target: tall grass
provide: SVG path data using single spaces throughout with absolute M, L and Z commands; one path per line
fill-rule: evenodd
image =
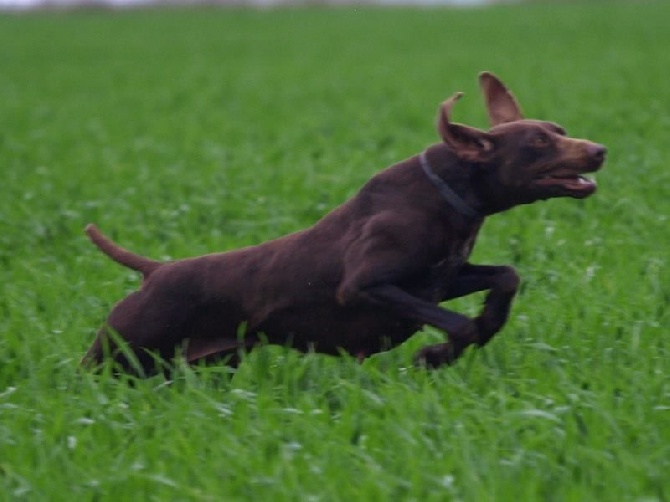
M 670 494 L 669 270 L 668 257 L 670 88 L 667 84 L 670 7 L 662 2 L 491 7 L 483 9 L 154 10 L 123 13 L 98 12 L 0 17 L 0 265 L 0 493 L 10 500 L 667 500 Z M 307 226 L 356 191 L 374 172 L 437 141 L 432 122 L 439 102 L 454 91 L 467 91 L 454 112 L 456 120 L 481 127 L 486 124 L 474 76 L 484 68 L 498 73 L 515 92 L 528 116 L 558 121 L 572 134 L 607 144 L 611 157 L 598 179 L 600 192 L 588 201 L 557 200 L 520 208 L 489 220 L 475 251 L 474 261 L 517 265 L 525 281 L 508 326 L 485 350 L 469 352 L 456 367 L 429 373 L 411 368 L 412 353 L 442 336 L 428 328 L 403 346 L 358 365 L 353 361 L 271 348 L 253 352 L 233 377 L 225 368 L 183 369 L 172 383 L 157 378 L 136 382 L 93 376 L 77 370 L 78 360 L 112 304 L 139 284 L 136 276 L 108 261 L 83 238 L 82 227 L 91 220 L 124 245 L 154 258 L 178 258 L 253 244 Z M 454 301 L 451 307 L 473 314 L 482 297 Z

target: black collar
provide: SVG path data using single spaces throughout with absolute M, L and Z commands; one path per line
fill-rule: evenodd
M 441 178 L 433 171 L 427 159 L 426 152 L 422 152 L 419 157 L 421 167 L 428 178 L 437 189 L 440 195 L 454 208 L 463 215 L 472 218 L 483 218 L 482 214 L 467 203 Z

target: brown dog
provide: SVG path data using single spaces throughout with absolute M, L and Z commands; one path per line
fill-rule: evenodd
M 469 345 L 483 346 L 504 326 L 520 280 L 513 267 L 476 265 L 467 262 L 485 217 L 519 205 L 556 197 L 584 198 L 595 192 L 595 183 L 580 175 L 600 169 L 606 157 L 606 147 L 585 140 L 568 138 L 564 130 L 555 123 L 524 119 L 514 97 L 494 75 L 482 72 L 480 79 L 492 128 L 488 132 L 451 122 L 449 114 L 460 93 L 442 103 L 437 128 L 443 141 L 415 156 L 379 172 L 351 199 L 325 216 L 311 228 L 262 244 L 233 251 L 162 263 L 139 256 L 116 246 L 90 224 L 86 231 L 94 243 L 112 259 L 144 275 L 143 286 L 116 305 L 83 360 L 87 365 L 99 363 L 107 356 L 115 358 L 122 370 L 145 375 L 156 372 L 156 357 L 170 361 L 181 349 L 188 362 L 226 357 L 229 364 L 236 364 L 239 351 L 261 343 L 285 344 L 300 350 L 334 354 L 344 351 L 361 359 L 404 342 L 426 323 L 448 333 L 449 342 L 426 347 L 417 354 L 417 361 L 432 368 L 456 360 Z M 488 293 L 482 312 L 473 319 L 440 307 L 438 303 L 487 289 Z

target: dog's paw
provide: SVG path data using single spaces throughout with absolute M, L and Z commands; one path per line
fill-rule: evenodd
M 458 350 L 455 346 L 448 342 L 445 343 L 427 346 L 420 350 L 414 357 L 414 366 L 427 369 L 434 369 L 444 365 L 450 365 L 454 363 L 462 353 L 462 350 Z

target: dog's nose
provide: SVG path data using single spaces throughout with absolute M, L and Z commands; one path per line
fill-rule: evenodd
M 599 161 L 604 161 L 607 153 L 607 149 L 604 145 L 592 143 L 587 146 L 587 154 L 591 157 Z

